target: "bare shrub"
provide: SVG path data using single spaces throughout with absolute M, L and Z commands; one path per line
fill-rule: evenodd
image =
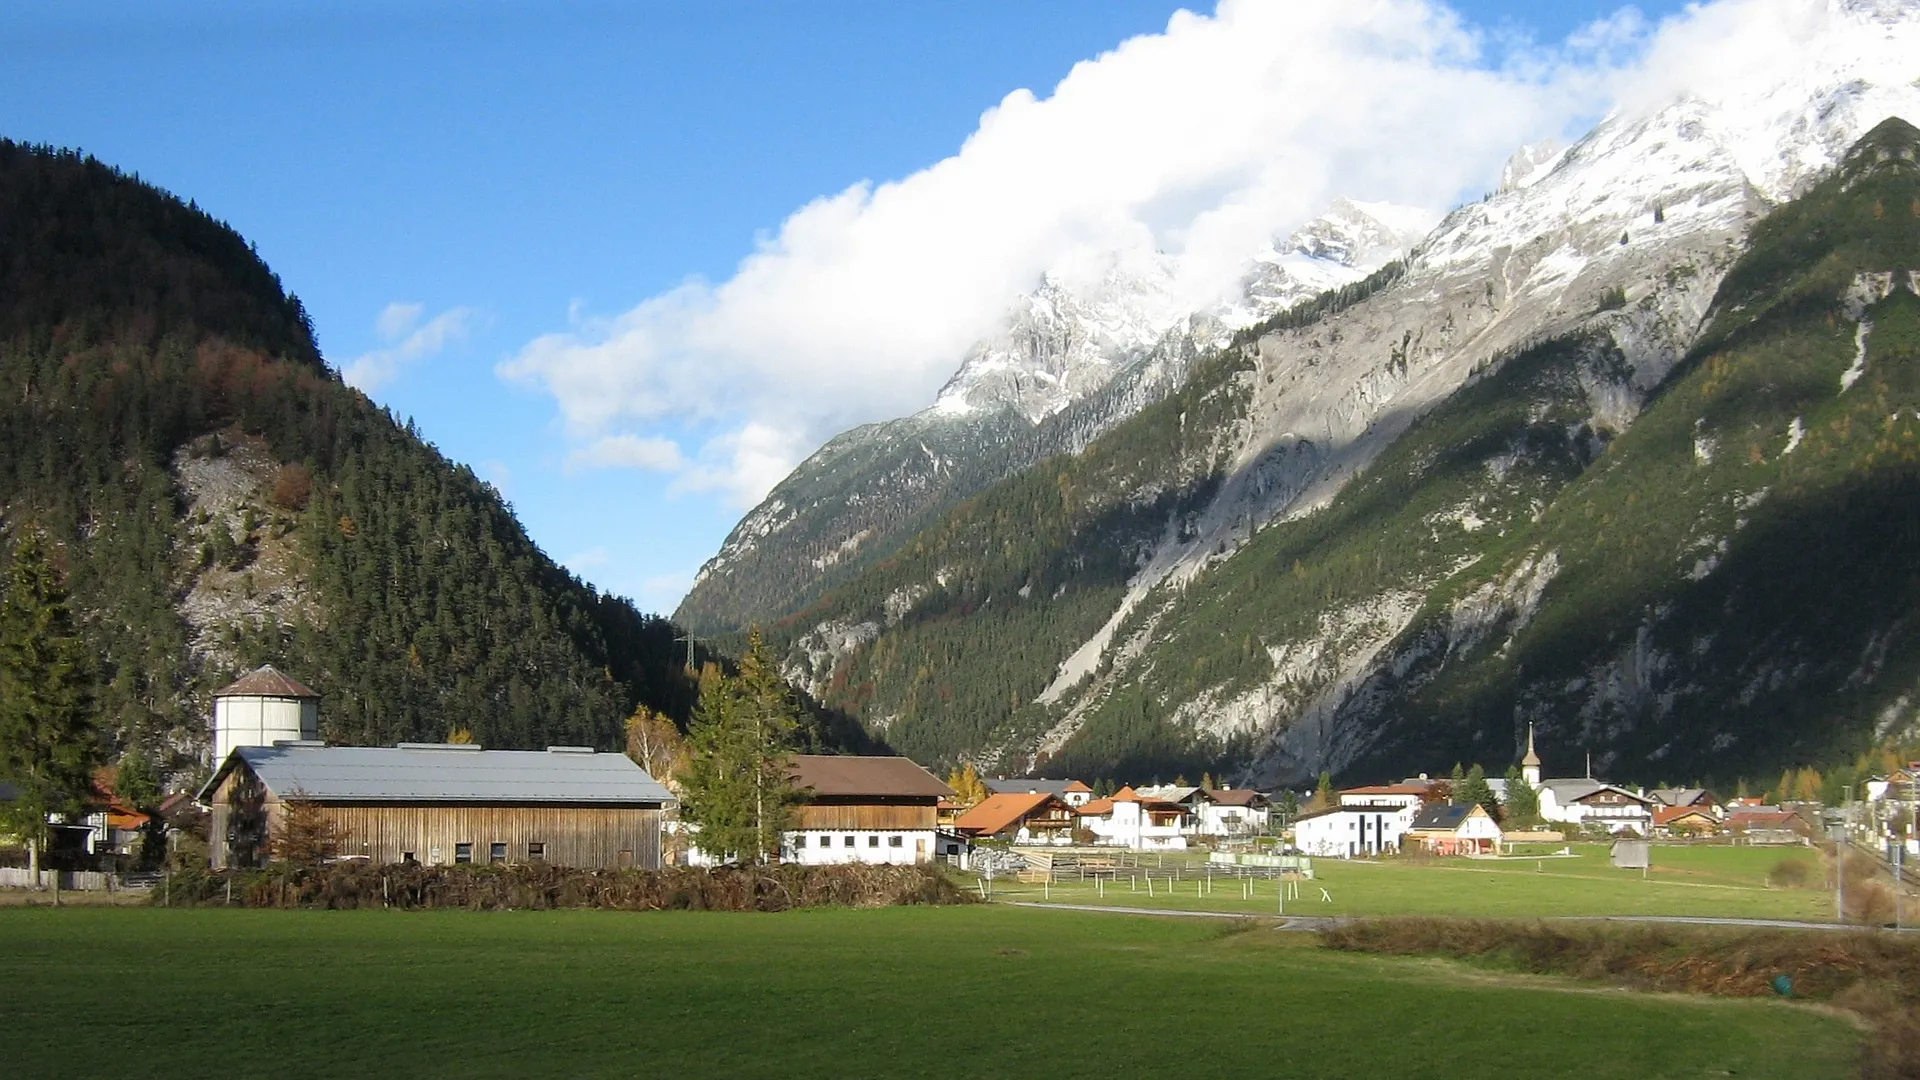
M 1806 860 L 1795 858 L 1783 858 L 1774 864 L 1769 874 L 1770 882 L 1781 887 L 1792 888 L 1800 888 L 1806 885 L 1811 875 L 1812 868 Z
M 1892 888 L 1885 882 L 1874 880 L 1849 880 L 1845 896 L 1845 913 L 1848 921 L 1861 925 L 1878 926 L 1893 924 L 1895 912 L 1895 900 Z

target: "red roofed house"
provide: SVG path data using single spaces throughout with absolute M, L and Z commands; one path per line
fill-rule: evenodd
M 1077 821 L 1076 810 L 1061 798 L 1047 792 L 995 794 L 961 814 L 955 824 L 956 830 L 975 838 L 989 837 L 1025 844 L 1070 844 Z
M 1108 799 L 1094 800 L 1079 808 L 1081 823 L 1096 835 L 1098 843 L 1141 850 L 1184 850 L 1192 818 L 1187 808 L 1177 803 L 1143 797 L 1132 786 L 1123 788 Z
M 1671 806 L 1658 805 L 1653 808 L 1653 824 L 1656 832 L 1667 836 L 1692 836 L 1711 835 L 1719 829 L 1720 823 L 1708 809 L 1694 805 Z

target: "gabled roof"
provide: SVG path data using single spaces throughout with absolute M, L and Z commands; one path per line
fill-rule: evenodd
M 1061 813 L 1071 813 L 1071 808 L 1055 795 L 1046 792 L 994 794 L 958 817 L 953 826 L 958 830 L 984 835 L 994 835 L 1014 827 L 1027 817 L 1051 809 Z
M 1708 812 L 1695 805 L 1656 805 L 1653 812 L 1654 825 L 1664 826 L 1689 817 L 1698 817 L 1710 823 L 1715 823 L 1713 816 Z
M 1475 803 L 1454 804 L 1448 803 L 1437 803 L 1424 806 L 1415 816 L 1410 826 L 1410 831 L 1455 831 L 1477 810 L 1486 813 Z
M 1337 793 L 1342 796 L 1353 795 L 1375 796 L 1380 795 L 1403 795 L 1424 796 L 1431 788 L 1428 784 L 1404 783 L 1396 784 L 1364 786 L 1341 790 Z
M 1063 796 L 1077 785 L 1078 781 L 1036 778 L 987 778 L 982 781 L 992 794 L 1019 794 L 1042 793 Z M 1079 790 L 1090 790 L 1083 785 L 1079 785 Z
M 546 751 L 483 750 L 476 746 L 405 745 L 394 748 L 350 747 L 280 743 L 272 747 L 237 747 L 198 794 L 202 802 L 208 801 L 225 776 L 244 763 L 277 798 L 300 797 L 326 803 L 416 803 L 662 805 L 675 803 L 674 796 L 625 755 L 580 748 L 553 748 Z
M 1067 784 L 1066 791 L 1072 793 L 1085 793 L 1092 794 L 1093 788 L 1078 780 L 1070 780 Z
M 1647 792 L 1655 802 L 1671 807 L 1691 806 L 1704 802 L 1717 802 L 1712 793 L 1702 788 L 1657 788 Z
M 1113 803 L 1126 802 L 1140 802 L 1145 801 L 1140 794 L 1129 784 L 1109 797 L 1109 801 Z
M 951 797 L 955 792 L 922 766 L 904 757 L 880 756 L 794 755 L 792 776 L 796 785 L 810 790 L 813 795 L 833 797 Z
M 1112 798 L 1100 798 L 1089 801 L 1074 809 L 1079 816 L 1094 817 L 1106 816 L 1111 813 L 1114 804 Z
M 1208 789 L 1206 794 L 1218 804 L 1228 806 L 1258 807 L 1267 805 L 1268 799 L 1258 790 L 1249 788 L 1239 789 Z
M 265 665 L 214 693 L 215 698 L 237 696 L 318 699 L 321 695 L 270 665 Z
M 1346 813 L 1375 813 L 1389 815 L 1399 815 L 1409 808 L 1403 804 L 1395 804 L 1344 804 L 1299 814 L 1294 819 L 1295 823 L 1331 815 Z

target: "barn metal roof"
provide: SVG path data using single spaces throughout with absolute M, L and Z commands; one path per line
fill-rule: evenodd
M 320 694 L 270 665 L 265 665 L 214 693 L 216 697 L 249 696 L 291 698 L 320 698 Z
M 238 747 L 199 794 L 204 802 L 238 761 L 243 761 L 270 791 L 280 797 L 295 795 L 323 802 L 536 804 L 553 803 L 619 805 L 674 803 L 674 795 L 631 760 L 619 753 L 594 753 L 590 749 L 557 747 L 544 751 L 483 750 L 476 746 L 413 744 L 394 748 L 348 747 L 282 743 L 269 747 Z

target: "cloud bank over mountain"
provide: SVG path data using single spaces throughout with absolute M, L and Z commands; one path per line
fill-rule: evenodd
M 1808 22 L 1872 0 L 1728 0 L 1651 27 L 1629 8 L 1552 47 L 1494 39 L 1429 0 L 1369 0 L 1279 4 L 1225 0 L 1213 15 L 1176 14 L 1162 33 L 1137 37 L 1074 68 L 1045 98 L 1017 89 L 987 112 L 958 153 L 899 181 L 858 183 L 799 208 L 722 282 L 692 280 L 616 315 L 571 314 L 566 329 L 537 338 L 499 366 L 500 374 L 553 394 L 580 468 L 632 467 L 672 475 L 679 490 L 712 492 L 750 506 L 823 439 L 848 427 L 924 408 L 971 343 L 993 330 L 1014 297 L 1035 287 L 1042 273 L 1109 264 L 1107 252 L 1163 252 L 1173 260 L 1176 290 L 1197 309 L 1225 294 L 1262 238 L 1289 230 L 1344 195 L 1440 210 L 1493 187 L 1514 148 L 1541 137 L 1567 137 L 1604 112 L 1682 93 L 1701 78 L 1727 79 L 1728 36 L 1770 63 L 1789 63 Z

